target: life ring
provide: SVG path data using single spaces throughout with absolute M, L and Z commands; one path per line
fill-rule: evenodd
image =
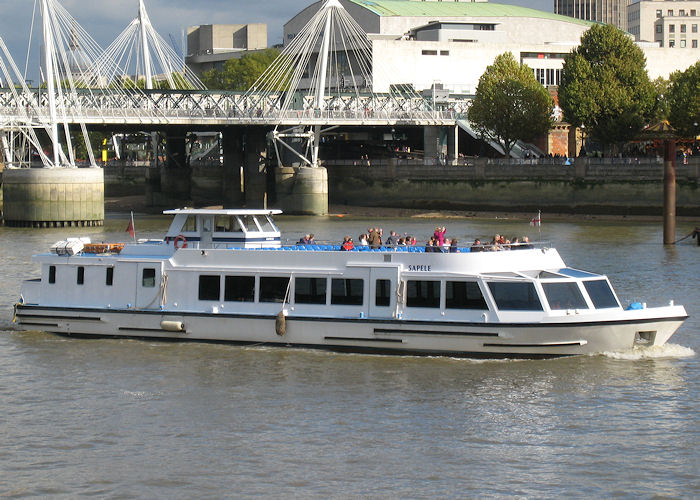
M 187 248 L 188 244 L 186 239 L 184 235 L 180 234 L 174 239 L 174 242 L 173 244 L 175 249 L 183 248 Z M 180 247 L 179 242 L 183 243 Z

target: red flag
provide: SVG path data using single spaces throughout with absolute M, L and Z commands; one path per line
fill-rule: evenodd
M 126 232 L 128 232 L 132 238 L 133 239 L 135 238 L 135 234 L 133 216 L 133 211 L 128 225 L 126 229 Z
M 541 212 L 538 211 L 538 215 L 535 217 L 531 219 L 530 224 L 532 226 L 540 226 L 541 224 Z

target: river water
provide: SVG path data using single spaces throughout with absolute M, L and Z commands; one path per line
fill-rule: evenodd
M 18 297 L 21 280 L 38 275 L 29 255 L 47 250 L 52 243 L 69 235 L 91 236 L 94 241 L 125 241 L 127 216 L 112 216 L 102 228 L 33 230 L 0 228 L 0 433 L 0 497 L 196 498 L 249 497 L 326 498 L 600 497 L 697 497 L 700 491 L 700 288 L 700 249 L 687 241 L 664 249 L 660 224 L 632 222 L 547 222 L 546 217 L 540 233 L 525 220 L 391 219 L 284 217 L 277 222 L 294 242 L 304 232 L 314 232 L 317 240 L 356 236 L 371 225 L 427 237 L 439 223 L 462 242 L 499 233 L 552 241 L 570 266 L 608 274 L 624 304 L 637 300 L 658 306 L 672 299 L 685 305 L 691 317 L 665 347 L 542 361 L 488 361 L 336 354 L 317 351 L 115 339 L 70 339 L 40 332 L 19 332 L 12 330 L 12 305 Z M 158 217 L 136 217 L 137 237 L 161 237 L 169 221 Z M 679 224 L 678 235 L 690 233 L 693 224 Z

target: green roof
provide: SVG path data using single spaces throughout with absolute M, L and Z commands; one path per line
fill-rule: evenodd
M 348 0 L 363 7 L 380 16 L 429 17 L 433 18 L 438 17 L 527 17 L 561 21 L 589 26 L 597 23 L 520 6 L 485 2 L 422 1 L 406 0 Z

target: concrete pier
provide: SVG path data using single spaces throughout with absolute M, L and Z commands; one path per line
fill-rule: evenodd
M 31 168 L 29 169 L 4 169 L 3 174 L 3 184 L 2 188 L 4 205 L 3 216 L 5 225 L 19 227 L 101 226 L 104 222 L 104 177 L 102 168 Z
M 282 209 L 286 214 L 309 215 L 328 215 L 328 179 L 327 170 L 322 167 L 315 168 L 303 167 L 280 167 L 275 169 L 276 202 L 275 207 Z

